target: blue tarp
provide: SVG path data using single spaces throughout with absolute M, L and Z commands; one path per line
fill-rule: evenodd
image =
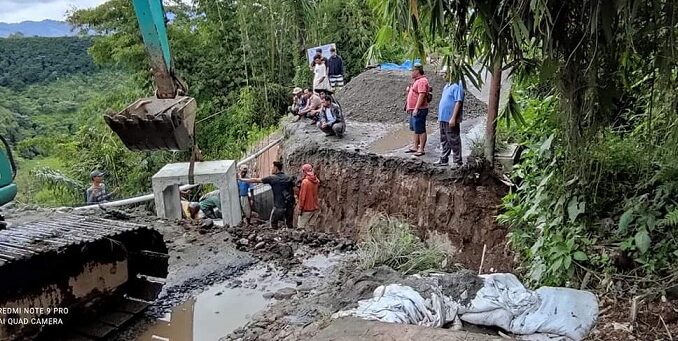
M 406 60 L 401 64 L 389 63 L 384 63 L 380 64 L 380 68 L 383 70 L 405 71 L 409 71 L 412 67 L 414 63 L 418 63 L 421 61 L 417 58 L 413 63 L 410 59 Z

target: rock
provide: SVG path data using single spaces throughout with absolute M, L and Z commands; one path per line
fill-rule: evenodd
M 264 299 L 270 299 L 274 297 L 274 293 L 270 292 L 267 292 L 262 295 Z
M 219 296 L 223 294 L 224 293 L 220 291 L 216 293 L 215 292 L 215 296 Z
M 238 240 L 237 244 L 240 245 L 244 246 L 248 246 L 249 244 L 249 240 L 245 238 L 241 238 L 243 239 Z
M 249 241 L 254 241 L 256 239 L 257 235 L 254 233 L 253 233 L 249 235 L 247 239 L 251 240 Z
M 307 282 L 303 283 L 296 288 L 298 292 L 308 292 L 312 291 L 315 287 L 316 286 L 312 283 L 310 282 Z
M 255 245 L 255 249 L 258 249 L 256 250 L 263 248 L 266 244 L 265 242 L 261 241 Z
M 297 292 L 297 290 L 293 288 L 287 287 L 288 288 L 283 288 L 279 290 L 275 293 L 273 297 L 278 300 L 284 300 L 289 299 L 294 296 Z
M 288 259 L 293 257 L 294 253 L 292 247 L 288 245 L 279 245 L 277 252 L 282 258 L 284 258 Z

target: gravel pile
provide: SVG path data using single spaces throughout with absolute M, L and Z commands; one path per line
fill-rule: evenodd
M 406 117 L 404 106 L 407 88 L 411 81 L 410 72 L 370 69 L 353 78 L 345 87 L 337 92 L 336 97 L 342 107 L 347 118 L 351 120 L 367 122 L 394 123 L 404 121 Z M 441 76 L 432 72 L 427 72 L 427 76 L 433 89 L 433 100 L 430 106 L 429 120 L 436 120 L 438 108 L 443 87 L 446 83 L 445 79 Z M 487 106 L 473 96 L 467 90 L 464 106 L 465 118 L 472 118 L 486 115 Z

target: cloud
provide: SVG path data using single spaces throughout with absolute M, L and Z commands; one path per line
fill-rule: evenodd
M 88 8 L 93 7 L 105 2 L 107 0 L 1 0 L 2 4 L 2 11 L 0 11 L 0 22 L 13 23 L 30 20 L 35 21 L 40 21 L 45 19 L 60 20 L 64 20 L 66 12 L 73 9 Z

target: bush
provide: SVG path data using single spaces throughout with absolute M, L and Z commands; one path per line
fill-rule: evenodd
M 367 235 L 364 242 L 360 246 L 358 251 L 361 268 L 367 269 L 385 265 L 406 274 L 429 270 L 444 270 L 450 262 L 450 256 L 446 251 L 445 246 L 440 243 L 427 240 L 426 242 L 419 239 L 413 232 L 409 224 L 396 219 L 384 216 L 377 216 L 371 220 L 368 226 Z

